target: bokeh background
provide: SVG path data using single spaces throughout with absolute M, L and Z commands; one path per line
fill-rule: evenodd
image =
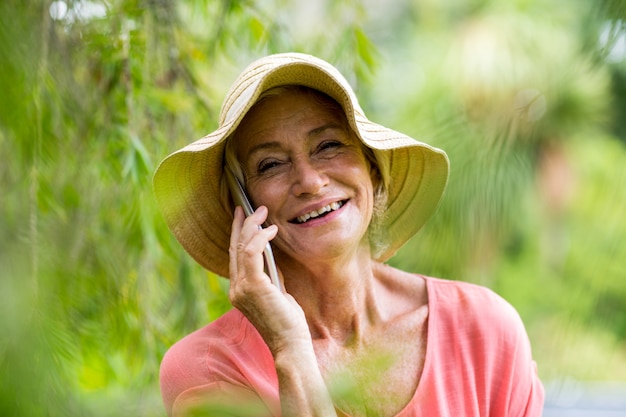
M 389 262 L 406 270 L 489 286 L 512 303 L 525 321 L 538 367 L 553 404 L 562 392 L 579 392 L 589 386 L 616 389 L 626 384 L 626 6 L 622 0 L 260 0 L 1 0 L 0 11 L 0 416 L 165 416 L 158 389 L 158 366 L 164 352 L 178 339 L 228 310 L 227 281 L 202 270 L 177 245 L 156 209 L 150 180 L 157 163 L 170 152 L 215 129 L 220 103 L 234 78 L 250 61 L 270 52 L 299 51 L 317 55 L 335 64 L 349 78 L 370 118 L 447 150 L 452 166 L 449 188 L 435 218 Z

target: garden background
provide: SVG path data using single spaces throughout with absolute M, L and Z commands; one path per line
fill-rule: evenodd
M 348 76 L 371 119 L 447 150 L 452 166 L 449 187 L 436 217 L 389 262 L 404 269 L 440 277 L 479 283 L 497 291 L 517 308 L 526 324 L 541 377 L 549 387 L 573 382 L 626 384 L 626 6 L 621 0 L 345 0 L 249 0 L 1 0 L 0 17 L 0 416 L 165 416 L 158 390 L 158 366 L 164 352 L 178 339 L 228 310 L 227 281 L 204 271 L 189 258 L 171 236 L 155 206 L 150 180 L 157 163 L 167 154 L 215 129 L 219 106 L 231 82 L 250 61 L 270 52 L 300 51 L 317 55 L 335 64 Z

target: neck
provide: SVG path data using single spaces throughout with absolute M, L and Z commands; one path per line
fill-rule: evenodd
M 359 344 L 368 327 L 377 322 L 381 316 L 380 307 L 373 296 L 376 284 L 375 271 L 377 263 L 371 259 L 369 250 L 363 250 L 342 261 L 325 262 L 280 262 L 280 268 L 285 278 L 286 289 L 296 300 L 304 310 L 313 339 L 326 339 L 343 344 Z

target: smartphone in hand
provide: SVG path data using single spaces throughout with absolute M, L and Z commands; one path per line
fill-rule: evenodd
M 235 204 L 241 206 L 246 216 L 251 216 L 254 210 L 246 194 L 244 187 L 234 174 L 228 163 L 225 164 L 225 173 L 229 188 Z M 266 273 L 270 276 L 272 282 L 278 289 L 282 291 L 282 285 L 281 285 L 271 246 L 269 242 L 268 242 L 263 252 Z M 262 229 L 260 225 L 258 229 Z

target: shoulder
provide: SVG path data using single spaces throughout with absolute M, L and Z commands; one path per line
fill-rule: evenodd
M 442 319 L 458 321 L 480 327 L 507 327 L 511 325 L 515 327 L 523 326 L 520 316 L 511 304 L 492 290 L 486 287 L 466 282 L 425 277 L 428 289 L 429 305 L 432 314 L 440 314 Z
M 219 387 L 226 383 L 237 385 L 246 385 L 238 366 L 224 366 L 224 364 L 234 364 L 245 362 L 245 355 L 241 353 L 250 350 L 257 352 L 262 352 L 263 344 L 257 332 L 238 310 L 234 309 L 212 323 L 186 336 L 177 342 L 167 351 L 162 360 L 160 368 L 160 383 L 162 396 L 166 407 L 170 413 L 174 403 L 179 396 L 187 391 L 201 387 Z
M 530 343 L 522 320 L 515 308 L 503 298 L 492 290 L 482 286 L 465 282 L 426 278 L 429 301 L 429 332 L 437 333 L 441 342 L 452 349 L 462 349 L 465 353 L 470 353 L 476 358 L 481 357 L 486 361 L 503 359 L 502 353 L 507 351 L 509 355 L 530 356 Z
M 161 372 L 176 370 L 179 373 L 187 375 L 189 374 L 198 373 L 198 370 L 206 368 L 207 355 L 214 353 L 216 348 L 225 345 L 229 345 L 240 342 L 247 335 L 245 330 L 246 324 L 241 313 L 233 309 L 215 321 L 203 327 L 184 337 L 169 348 L 164 357 L 161 364 Z

